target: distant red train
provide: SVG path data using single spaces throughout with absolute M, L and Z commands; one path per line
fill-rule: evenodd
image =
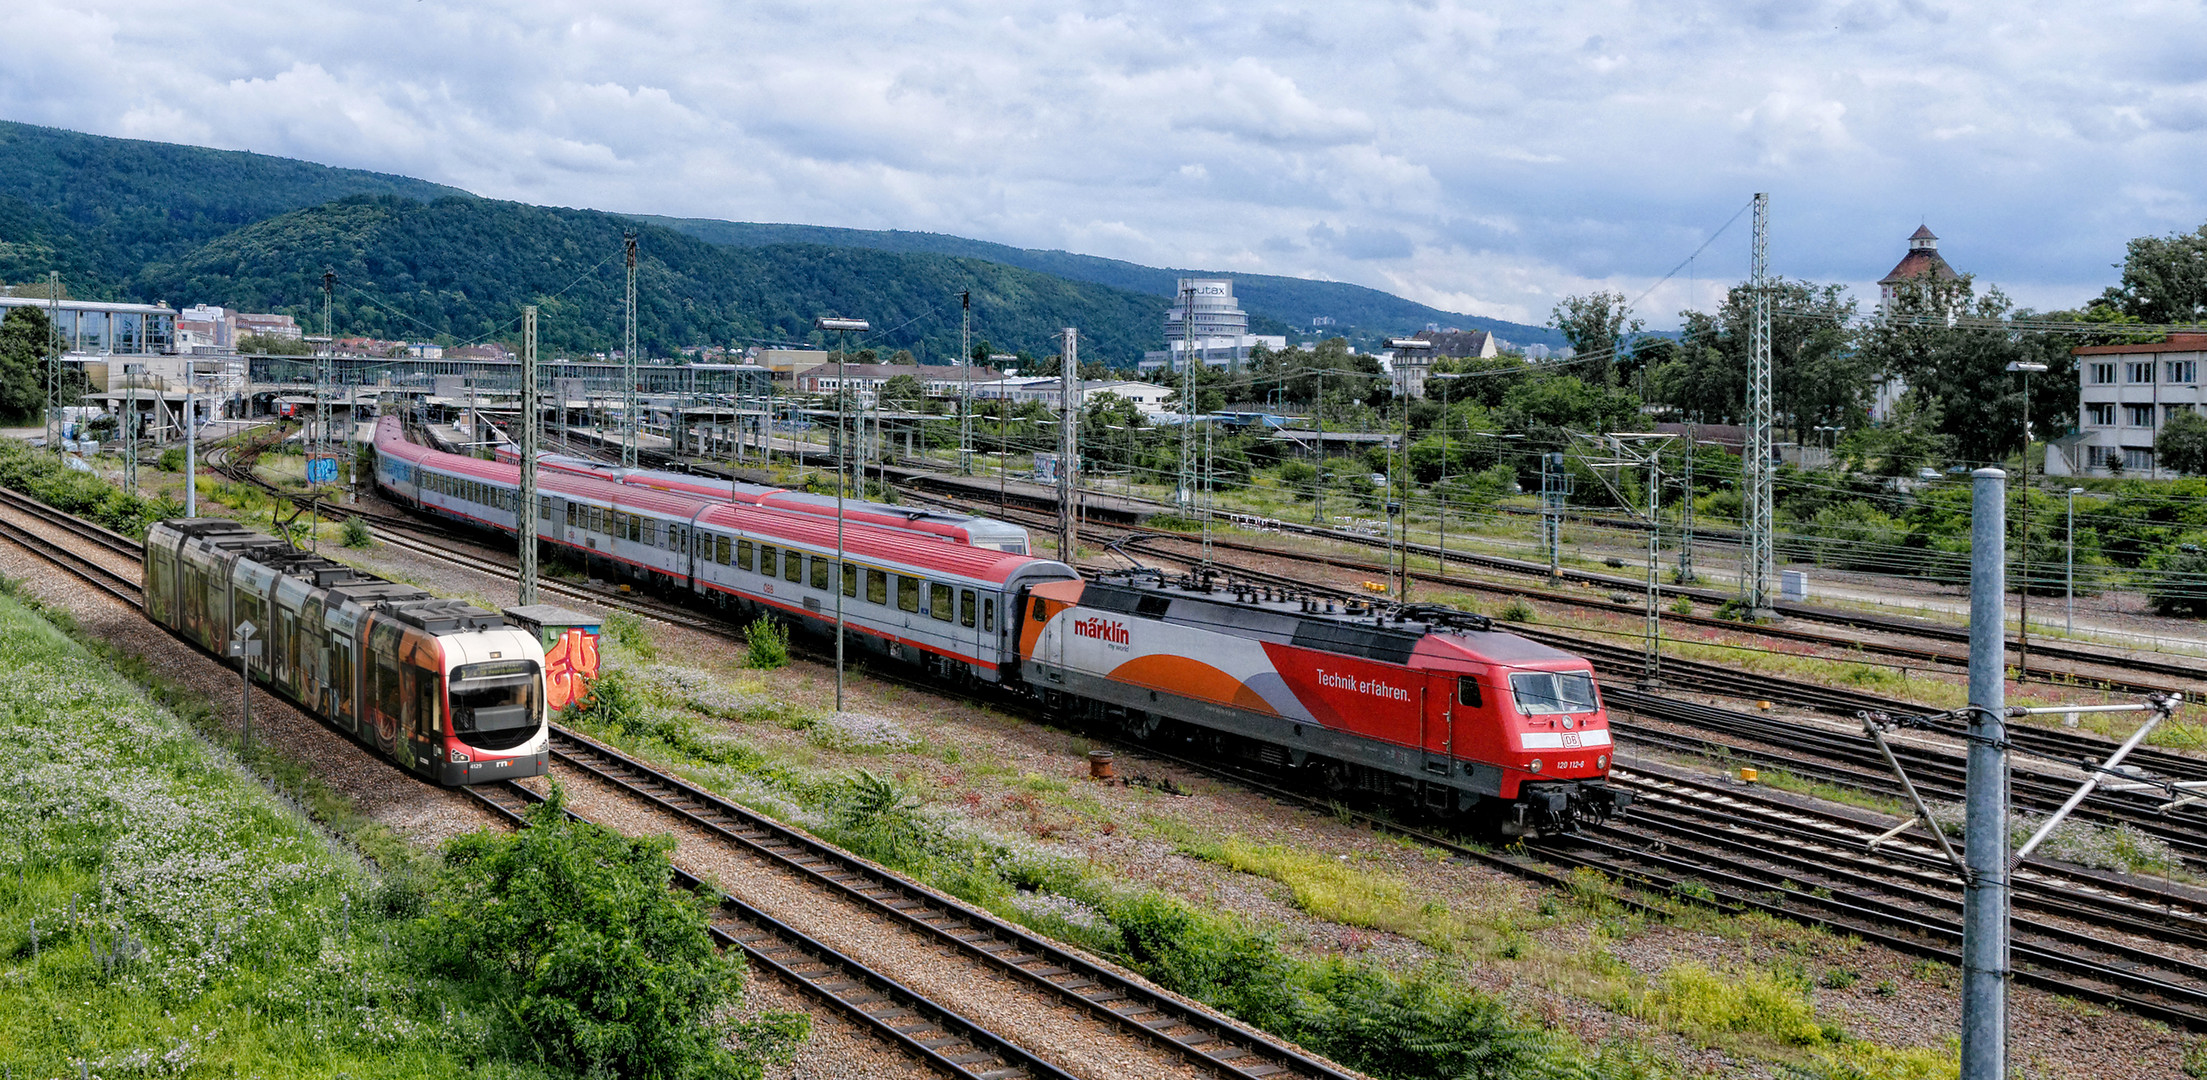
M 1191 742 L 1205 755 L 1247 759 L 1317 778 L 1329 787 L 1407 799 L 1438 814 L 1484 816 L 1515 832 L 1567 831 L 1623 811 L 1630 795 L 1608 785 L 1612 735 L 1589 661 L 1495 628 L 1483 617 L 1436 607 L 1333 602 L 1280 590 L 1149 572 L 1107 574 L 1087 581 L 1062 563 L 859 520 L 846 522 L 843 562 L 837 565 L 835 520 L 810 511 L 612 479 L 581 469 L 543 469 L 539 474 L 538 531 L 548 545 L 612 574 L 749 614 L 767 611 L 830 636 L 839 592 L 851 645 L 919 666 L 950 683 L 990 683 L 1038 699 L 1069 720 L 1112 727 L 1135 739 Z M 391 496 L 428 512 L 511 534 L 516 528 L 518 465 L 441 453 L 409 442 L 395 418 L 377 427 L 377 484 Z

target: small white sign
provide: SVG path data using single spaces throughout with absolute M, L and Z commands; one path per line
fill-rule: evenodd
M 240 639 L 249 639 L 257 632 L 258 627 L 249 620 L 243 621 L 234 628 L 233 637 Z

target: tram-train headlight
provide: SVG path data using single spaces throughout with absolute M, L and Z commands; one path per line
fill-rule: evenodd
M 1541 759 L 1537 758 L 1533 758 L 1530 762 L 1529 767 L 1529 771 L 1536 774 L 1540 773 L 1543 768 L 1543 763 Z
M 449 753 L 449 760 L 453 763 L 466 763 L 471 760 L 471 756 L 465 751 L 457 749 L 452 749 Z

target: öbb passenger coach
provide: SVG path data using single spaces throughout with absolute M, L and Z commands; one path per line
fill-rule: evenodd
M 581 468 L 539 472 L 537 529 L 544 542 L 608 574 L 743 614 L 772 613 L 815 633 L 831 635 L 839 590 L 850 645 L 920 667 L 949 683 L 991 683 L 1041 701 L 1068 719 L 1116 726 L 1133 738 L 1188 740 L 1205 752 L 1317 775 L 1327 786 L 1408 798 L 1437 813 L 1486 816 L 1515 831 L 1567 830 L 1621 811 L 1630 796 L 1607 785 L 1612 737 L 1588 661 L 1496 629 L 1482 617 L 1431 606 L 1336 605 L 1282 592 L 1143 571 L 1084 580 L 1065 564 L 935 533 L 847 518 L 840 566 L 834 517 L 759 501 L 732 501 L 692 486 L 628 483 Z M 376 429 L 376 482 L 389 495 L 427 512 L 508 534 L 518 531 L 518 465 L 438 452 L 408 441 L 397 418 L 384 418 Z

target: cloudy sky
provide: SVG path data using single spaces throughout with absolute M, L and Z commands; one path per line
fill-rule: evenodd
M 2076 304 L 2110 283 L 2128 237 L 2198 228 L 2207 218 L 2207 16 L 2199 2 L 1626 2 L 1340 4 L 849 2 L 663 0 L 649 5 L 540 0 L 13 0 L 0 37 L 0 117 L 106 134 L 236 148 L 435 179 L 488 196 L 631 212 L 933 231 L 1144 262 L 1357 281 L 1456 311 L 1541 323 L 1558 297 L 1603 287 L 1626 292 L 1657 327 L 1746 272 L 1749 233 L 1743 216 L 1672 281 L 1656 285 L 1761 190 L 1771 191 L 1775 272 L 1864 286 L 1892 267 L 1918 223 L 1929 223 L 1952 262 L 2039 308 Z

